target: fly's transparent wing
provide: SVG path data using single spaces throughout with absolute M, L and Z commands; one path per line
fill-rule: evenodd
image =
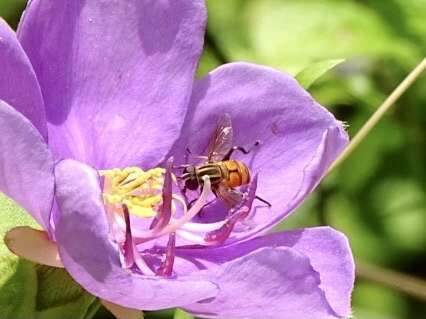
M 208 161 L 210 162 L 221 161 L 229 151 L 232 147 L 233 139 L 233 132 L 231 119 L 229 114 L 225 113 L 219 118 L 216 129 L 214 133 L 211 138 L 208 149 Z
M 215 190 L 215 192 L 216 196 L 226 203 L 229 208 L 231 208 L 235 206 L 241 202 L 243 197 L 242 193 L 223 184 L 219 184 Z

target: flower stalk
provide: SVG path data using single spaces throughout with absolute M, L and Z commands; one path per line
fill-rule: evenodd
M 356 272 L 358 277 L 367 280 L 371 281 L 407 294 L 416 298 L 423 301 L 426 301 L 426 282 L 425 280 L 384 268 L 379 266 L 364 262 L 357 262 Z

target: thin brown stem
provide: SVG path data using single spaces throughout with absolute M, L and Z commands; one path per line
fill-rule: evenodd
M 426 301 L 426 281 L 422 279 L 418 278 L 391 270 L 383 268 L 379 266 L 363 262 L 357 261 L 356 264 L 356 271 L 357 277 L 373 282 L 377 283 L 417 298 L 423 301 Z
M 426 68 L 426 58 L 424 58 L 408 75 L 396 88 L 388 97 L 378 108 L 376 111 L 368 120 L 364 125 L 357 133 L 346 148 L 334 162 L 329 168 L 328 173 L 341 164 L 358 146 L 375 126 L 384 115 L 390 108 L 400 97 L 410 87 Z

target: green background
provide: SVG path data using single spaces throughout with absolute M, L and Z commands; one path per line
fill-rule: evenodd
M 316 1 L 280 0 L 208 0 L 209 20 L 205 51 L 197 74 L 201 76 L 218 65 L 228 62 L 244 60 L 267 65 L 295 74 L 313 62 L 344 58 L 345 62 L 340 64 L 316 81 L 309 90 L 315 98 L 328 108 L 341 120 L 347 122 L 349 134 L 353 136 L 379 105 L 413 67 L 426 55 L 426 0 L 320 0 Z M 405 284 L 391 274 L 387 277 L 397 288 L 379 282 L 365 265 L 376 265 L 380 274 L 387 274 L 386 269 L 424 279 L 426 274 L 426 79 L 423 75 L 406 93 L 343 165 L 333 172 L 293 215 L 277 228 L 282 229 L 328 224 L 344 232 L 349 238 L 360 270 L 353 296 L 353 317 L 361 319 L 381 319 L 426 318 L 426 307 L 420 298 L 402 292 L 398 287 Z M 42 302 L 57 302 L 59 312 L 78 307 L 80 317 L 110 318 L 109 314 L 95 300 L 73 285 L 72 280 L 61 273 L 61 282 L 70 288 L 58 298 L 54 292 L 46 293 L 41 286 L 48 270 L 11 258 L 4 246 L 0 245 L 0 257 L 9 260 L 0 267 L 0 308 L 20 314 L 19 298 L 33 305 L 36 316 L 43 318 L 55 318 L 55 313 L 47 314 Z M 24 0 L 0 0 L 0 15 L 15 28 L 24 6 Z M 8 228 L 7 215 L 16 212 L 16 206 L 4 197 L 0 197 L 1 232 Z M 147 313 L 145 318 L 173 318 L 173 311 L 158 313 Z M 15 293 L 16 299 L 6 299 L 1 297 L 5 291 Z M 22 223 L 32 222 L 23 214 Z M 34 287 L 31 282 L 40 283 Z M 26 284 L 21 288 L 22 279 Z

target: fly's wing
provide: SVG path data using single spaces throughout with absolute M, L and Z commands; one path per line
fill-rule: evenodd
M 211 138 L 208 149 L 208 161 L 211 162 L 221 161 L 229 151 L 232 147 L 233 139 L 233 132 L 231 120 L 229 114 L 225 113 L 220 117 L 215 131 Z
M 241 202 L 242 200 L 243 194 L 223 184 L 219 184 L 215 190 L 215 192 L 216 196 L 226 203 L 229 208 L 231 208 L 235 206 Z

